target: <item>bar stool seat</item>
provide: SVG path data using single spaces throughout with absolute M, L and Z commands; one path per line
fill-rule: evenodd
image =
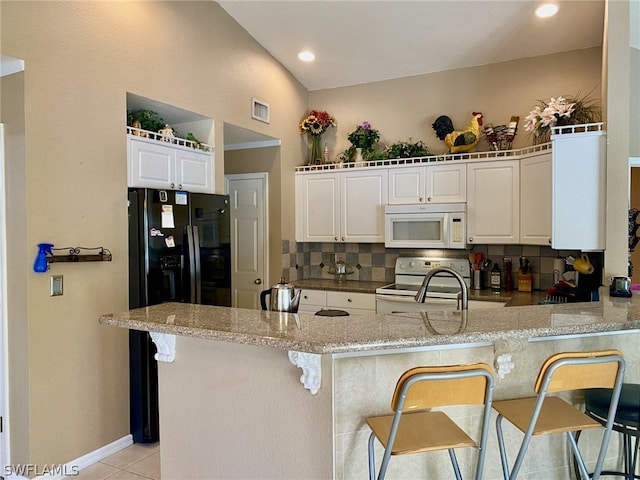
M 623 383 L 612 429 L 622 434 L 623 438 L 624 472 L 610 471 L 603 471 L 601 475 L 623 476 L 629 480 L 640 478 L 635 472 L 637 460 L 640 435 L 640 384 Z M 612 396 L 612 389 L 606 388 L 598 388 L 585 391 L 585 413 L 604 425 Z M 632 437 L 636 438 L 632 450 Z
M 478 450 L 474 480 L 481 480 L 486 449 L 494 384 L 492 367 L 483 363 L 469 365 L 423 366 L 412 368 L 403 373 L 397 383 L 391 403 L 393 414 L 366 418 L 366 422 L 371 430 L 368 443 L 369 471 L 370 480 L 376 480 L 374 445 L 376 438 L 385 450 L 377 476 L 378 480 L 384 480 L 391 456 L 447 449 L 456 479 L 463 480 L 454 449 L 470 446 Z M 443 411 L 431 409 L 456 405 L 484 405 L 483 409 L 480 438 L 473 439 Z
M 588 352 L 560 352 L 546 359 L 541 368 L 535 383 L 534 390 L 537 396 L 497 401 L 491 404 L 498 414 L 496 421 L 498 443 L 504 479 L 515 480 L 519 473 L 532 438 L 540 435 L 564 433 L 570 445 L 577 468 L 577 477 L 581 479 L 593 478 L 598 479 L 601 474 L 621 389 L 625 367 L 625 363 L 621 353 L 615 350 Z M 583 457 L 577 445 L 576 432 L 591 428 L 601 429 L 601 422 L 581 411 L 562 398 L 553 394 L 577 390 L 596 389 L 609 389 L 611 393 L 607 409 L 599 452 L 593 474 L 589 474 Z M 506 445 L 502 424 L 504 418 L 524 434 L 516 459 L 510 469 L 507 457 Z

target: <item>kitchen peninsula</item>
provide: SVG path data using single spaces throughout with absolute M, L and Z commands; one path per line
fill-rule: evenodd
M 471 310 L 467 312 L 435 312 L 395 315 L 355 315 L 344 317 L 324 317 L 188 304 L 168 303 L 121 313 L 102 315 L 100 324 L 152 332 L 159 350 L 159 379 L 162 476 L 166 478 L 255 478 L 338 479 L 367 478 L 366 440 L 369 432 L 362 419 L 368 415 L 389 413 L 391 396 L 398 377 L 406 369 L 421 364 L 450 364 L 483 361 L 496 366 L 496 399 L 529 395 L 541 361 L 555 351 L 619 348 L 627 360 L 626 382 L 638 382 L 639 367 L 640 298 L 620 299 L 604 296 L 600 302 Z M 569 479 L 569 462 L 564 437 L 552 437 L 535 444 L 522 470 L 546 479 Z M 450 478 L 448 456 L 432 453 L 427 462 L 422 455 L 394 458 L 389 467 L 389 478 Z M 484 479 L 501 479 L 499 460 L 492 428 Z M 473 460 L 473 452 L 459 452 L 464 474 Z M 619 452 L 616 437 L 609 446 L 609 462 L 615 462 Z M 465 409 L 458 414 L 464 425 L 476 411 Z M 581 444 L 599 440 L 586 434 L 580 439 Z

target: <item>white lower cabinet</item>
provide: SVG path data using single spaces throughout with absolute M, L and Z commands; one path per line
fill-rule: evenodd
M 181 190 L 197 193 L 214 193 L 214 162 L 212 153 L 191 149 L 187 147 L 177 146 L 133 135 L 127 135 L 128 161 L 128 187 L 134 187 Z
M 344 242 L 367 243 L 384 243 L 384 206 L 387 202 L 387 169 L 370 169 L 347 172 L 317 173 L 296 174 L 296 240 L 304 242 Z
M 299 306 L 299 312 L 310 313 L 314 313 L 322 309 L 333 309 L 344 310 L 351 314 L 368 314 L 375 313 L 376 304 L 374 294 L 337 291 L 331 291 L 302 289 L 301 296 Z
M 503 160 L 472 163 L 467 164 L 467 244 L 518 244 L 520 240 L 519 230 L 520 198 L 519 188 L 520 184 L 519 166 L 520 160 Z

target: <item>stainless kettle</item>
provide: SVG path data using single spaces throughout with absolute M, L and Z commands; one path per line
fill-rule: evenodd
M 294 293 L 294 289 L 293 285 L 286 283 L 285 278 L 282 276 L 280 282 L 269 289 L 261 291 L 260 298 L 261 306 L 263 310 L 267 310 L 293 313 L 297 313 L 298 309 L 301 292 L 301 289 Z M 267 306 L 267 296 L 270 296 L 269 309 Z

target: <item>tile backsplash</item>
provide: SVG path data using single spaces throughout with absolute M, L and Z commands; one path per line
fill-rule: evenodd
M 357 243 L 317 243 L 313 242 L 299 243 L 294 241 L 282 240 L 282 275 L 289 281 L 314 278 L 331 279 L 335 277 L 327 271 L 336 260 L 342 260 L 353 267 L 354 273 L 348 275 L 347 280 L 393 282 L 395 261 L 398 256 L 413 256 L 454 257 L 467 258 L 470 252 L 480 252 L 493 262 L 497 262 L 502 271 L 504 257 L 512 257 L 513 272 L 514 280 L 516 277 L 519 257 L 524 256 L 529 259 L 532 272 L 533 289 L 544 290 L 553 285 L 553 260 L 558 257 L 577 256 L 579 251 L 554 250 L 549 247 L 522 245 L 476 245 L 470 250 L 432 250 L 385 248 L 384 244 Z M 489 268 L 484 272 L 486 276 L 484 284 L 488 285 Z

